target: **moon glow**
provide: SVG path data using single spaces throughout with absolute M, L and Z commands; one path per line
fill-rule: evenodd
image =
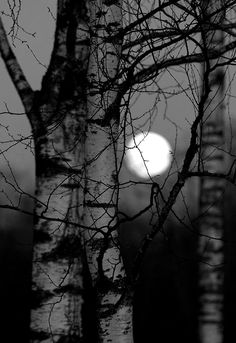
M 167 140 L 162 136 L 156 133 L 152 132 L 144 132 L 136 135 L 128 142 L 126 150 L 126 162 L 127 166 L 131 172 L 140 177 L 146 179 L 164 173 L 169 166 L 172 158 L 171 153 L 171 147 Z

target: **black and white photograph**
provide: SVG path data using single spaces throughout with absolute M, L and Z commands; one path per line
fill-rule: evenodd
M 0 0 L 0 342 L 12 343 L 233 343 L 236 339 L 236 44 L 236 0 Z

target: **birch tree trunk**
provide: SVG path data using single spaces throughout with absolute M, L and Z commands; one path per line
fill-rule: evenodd
M 35 144 L 36 174 L 36 199 L 34 233 L 32 278 L 33 282 L 32 297 L 31 328 L 31 342 L 42 342 L 46 343 L 59 342 L 82 342 L 83 336 L 82 312 L 83 306 L 83 269 L 79 223 L 82 209 L 81 197 L 84 174 L 83 173 L 84 139 L 86 111 L 86 96 L 85 92 L 88 55 L 88 30 L 85 22 L 86 16 L 85 2 L 81 1 L 76 7 L 73 1 L 58 1 L 58 14 L 54 49 L 52 54 L 51 63 L 42 83 L 42 89 L 34 101 L 34 106 L 32 110 L 34 114 L 33 129 Z
M 64 337 L 70 337 L 72 342 L 82 336 L 81 312 L 83 303 L 82 290 L 83 290 L 82 273 L 81 248 L 78 226 L 69 224 L 68 222 L 78 223 L 79 213 L 77 198 L 80 170 L 72 153 L 67 153 L 68 146 L 64 139 L 66 132 L 62 127 L 55 128 L 49 127 L 53 132 L 45 134 L 47 142 L 38 147 L 36 162 L 37 169 L 36 197 L 37 197 L 35 213 L 40 218 L 35 220 L 34 234 L 33 275 L 31 326 L 31 342 L 57 342 Z M 78 153 L 78 149 L 74 149 L 73 154 Z
M 116 150 L 116 142 L 118 137 L 119 117 L 119 104 L 117 104 L 118 88 L 116 78 L 118 70 L 121 51 L 121 41 L 112 37 L 122 27 L 122 1 L 90 0 L 90 25 L 91 39 L 90 56 L 88 72 L 89 87 L 88 96 L 88 121 L 85 146 L 86 156 L 86 181 L 84 207 L 84 225 L 88 227 L 84 232 L 84 243 L 86 247 L 87 260 L 97 298 L 97 314 L 99 342 L 109 342 L 118 343 L 132 342 L 132 312 L 131 299 L 126 287 L 127 282 L 123 262 L 121 257 L 117 234 L 112 228 L 116 223 L 118 188 L 118 172 Z
M 223 343 L 223 309 L 224 297 L 223 293 L 224 283 L 223 263 L 224 265 L 223 238 L 224 234 L 223 201 L 225 183 L 224 179 L 205 177 L 200 179 L 200 233 L 198 245 L 199 261 L 199 334 L 201 343 Z M 210 91 L 208 98 L 205 104 L 204 118 L 201 133 L 201 161 L 203 170 L 211 172 L 224 172 L 224 154 L 223 150 L 224 142 L 224 68 L 219 66 L 214 68 L 217 63 L 222 62 L 222 59 L 207 61 L 204 66 L 204 77 L 208 77 L 208 84 Z M 219 49 L 223 46 L 224 40 L 223 32 L 219 29 L 208 31 L 208 27 L 212 24 L 221 25 L 224 19 L 224 11 L 220 9 L 223 4 L 222 0 L 212 1 L 207 1 L 203 0 L 203 8 L 205 19 L 204 26 L 206 31 L 203 37 L 203 45 L 206 52 L 210 49 L 215 50 Z

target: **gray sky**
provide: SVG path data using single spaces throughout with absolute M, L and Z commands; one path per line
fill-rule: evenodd
M 53 42 L 55 23 L 54 17 L 56 9 L 56 1 L 52 0 L 21 0 L 22 6 L 19 17 L 19 24 L 24 30 L 19 29 L 17 36 L 20 39 L 15 39 L 13 48 L 29 82 L 34 89 L 40 89 L 41 80 L 49 60 Z M 167 103 L 162 95 L 160 95 L 160 102 L 153 106 L 156 94 L 151 95 L 143 94 L 131 108 L 133 118 L 142 118 L 134 122 L 136 127 L 144 123 L 143 129 L 149 129 L 150 120 L 148 120 L 149 115 L 141 116 L 147 111 L 153 107 L 151 118 L 152 124 L 151 130 L 164 136 L 170 143 L 173 149 L 177 142 L 177 151 L 184 150 L 189 139 L 189 132 L 190 124 L 194 117 L 193 105 L 186 95 L 177 95 L 168 99 Z M 6 104 L 10 112 L 17 113 L 23 113 L 23 107 L 5 69 L 5 66 L 0 58 L 0 110 L 3 114 L 6 110 Z M 33 155 L 22 144 L 18 144 L 7 151 L 5 156 L 7 157 L 11 165 L 22 173 L 29 176 L 25 178 L 28 184 L 33 181 Z M 24 115 L 8 115 L 2 114 L 0 118 L 0 125 L 9 126 L 8 131 L 4 128 L 0 128 L 1 141 L 9 140 L 8 133 L 18 137 L 30 135 L 30 127 L 28 122 Z M 164 78 L 160 79 L 158 84 L 161 90 L 170 87 L 175 88 L 176 78 L 182 87 L 186 87 L 188 83 L 186 74 L 172 69 L 171 73 L 166 71 Z M 235 116 L 236 103 L 233 97 L 230 102 L 229 111 L 231 116 Z M 7 16 L 3 15 L 2 17 L 7 31 L 9 32 L 12 24 L 11 20 Z M 0 11 L 8 12 L 7 0 L 2 0 L 0 4 Z M 132 176 L 125 167 L 121 175 L 123 179 L 132 177 Z M 236 89 L 235 82 L 232 85 L 232 89 Z M 189 69 L 189 75 L 191 79 L 191 69 Z M 232 69 L 231 76 L 236 71 Z
M 13 41 L 10 34 L 9 39 L 12 46 L 20 64 L 29 82 L 34 90 L 40 89 L 42 76 L 45 72 L 50 56 L 53 42 L 55 22 L 50 12 L 55 13 L 56 5 L 56 1 L 44 0 L 39 1 L 33 0 L 23 0 L 18 21 L 19 25 L 22 26 L 23 30 L 19 29 L 17 33 L 17 37 Z M 29 124 L 27 118 L 23 115 L 24 111 L 23 107 L 15 89 L 9 77 L 2 60 L 0 58 L 0 111 L 1 113 L 0 122 L 4 127 L 0 127 L 1 141 L 9 141 L 9 134 L 18 138 L 23 136 L 28 137 L 31 133 Z M 14 169 L 16 168 L 19 172 L 26 175 L 27 184 L 32 184 L 33 178 L 33 157 L 29 150 L 23 144 L 19 144 L 15 145 L 10 143 L 2 145 L 2 149 L 6 149 L 10 146 L 5 155 Z M 6 31 L 11 32 L 12 21 L 6 15 L 2 15 L 2 19 L 4 23 Z M 4 11 L 7 15 L 9 12 L 9 8 L 7 4 L 7 0 L 2 0 L 0 4 L 0 11 Z M 8 110 L 14 114 L 8 115 L 4 113 Z M 4 163 L 4 157 L 1 162 Z M 8 127 L 7 131 L 5 126 Z

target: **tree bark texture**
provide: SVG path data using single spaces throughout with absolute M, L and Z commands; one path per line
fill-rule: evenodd
M 77 6 L 75 1 L 58 1 L 58 13 L 54 48 L 52 53 L 51 62 L 42 83 L 42 89 L 35 97 L 34 105 L 30 112 L 34 113 L 32 124 L 35 143 L 36 175 L 36 197 L 33 254 L 32 281 L 31 343 L 74 342 L 83 342 L 83 330 L 82 315 L 84 299 L 82 250 L 79 224 L 82 215 L 84 174 L 84 137 L 87 111 L 86 106 L 86 79 L 88 55 L 88 36 L 85 2 L 81 1 Z
M 129 294 L 125 285 L 127 281 L 119 246 L 117 232 L 112 229 L 116 222 L 118 189 L 116 145 L 118 137 L 119 119 L 119 104 L 116 103 L 118 87 L 116 79 L 118 70 L 121 51 L 121 40 L 111 38 L 122 27 L 122 2 L 118 0 L 113 1 L 97 0 L 90 0 L 90 22 L 91 42 L 88 75 L 89 86 L 87 103 L 88 107 L 88 121 L 85 146 L 86 158 L 86 180 L 84 210 L 84 225 L 88 227 L 84 232 L 84 240 L 89 268 L 97 297 L 97 311 L 99 338 L 99 342 L 108 342 L 119 343 L 132 342 L 132 308 Z
M 223 309 L 224 297 L 223 293 L 224 281 L 224 271 L 223 273 L 224 261 L 223 243 L 224 233 L 223 200 L 225 185 L 225 179 L 206 177 L 200 179 L 200 211 L 198 252 L 200 261 L 199 264 L 199 334 L 201 343 L 223 343 Z M 212 172 L 224 172 L 225 167 L 224 160 L 224 95 L 224 78 L 225 72 L 223 67 L 214 67 L 223 60 L 221 58 L 216 60 L 208 61 L 204 64 L 203 77 L 208 78 L 207 83 L 210 91 L 205 105 L 204 116 L 201 129 L 201 139 L 200 168 L 205 171 Z M 220 9 L 224 1 L 207 1 L 203 0 L 203 5 L 204 18 L 203 27 L 203 47 L 207 55 L 210 50 L 219 50 L 223 46 L 224 40 L 223 32 L 219 29 L 208 31 L 208 27 L 213 24 L 218 25 L 222 24 L 224 19 L 224 11 Z

